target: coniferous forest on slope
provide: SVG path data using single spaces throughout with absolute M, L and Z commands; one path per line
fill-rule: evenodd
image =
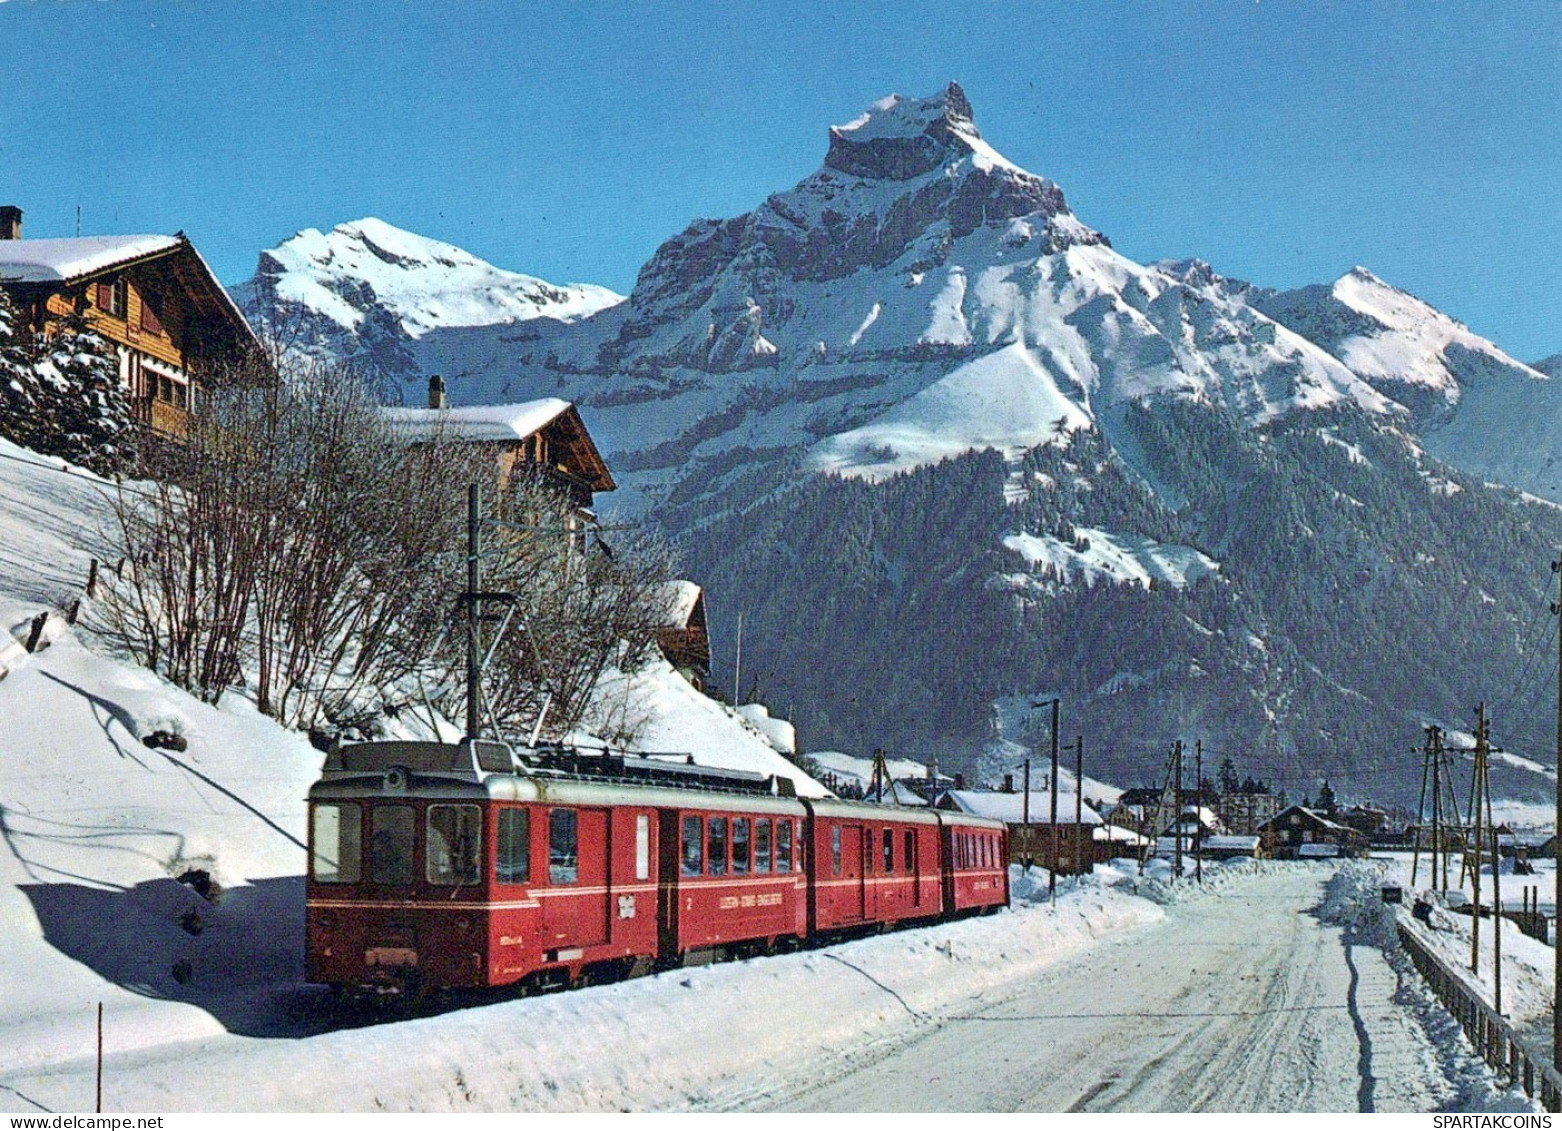
M 1546 758 L 1555 700 L 1555 622 L 1548 610 L 1562 511 L 1471 480 L 1419 454 L 1406 434 L 1349 410 L 1291 418 L 1254 430 L 1197 401 L 1167 398 L 1131 407 L 1113 426 L 1113 445 L 1097 431 L 1077 433 L 1067 445 L 1032 449 L 1016 468 L 987 450 L 880 482 L 814 476 L 748 507 L 708 514 L 683 537 L 687 571 L 706 582 L 717 627 L 717 682 L 730 692 L 734 620 L 744 614 L 743 688 L 795 720 L 808 747 L 887 751 L 977 771 L 983 740 L 997 737 L 991 704 L 1006 695 L 1063 698 L 1065 743 L 1082 734 L 1094 772 L 1126 784 L 1158 780 L 1171 741 L 1202 739 L 1210 758 L 1227 757 L 1301 796 L 1326 778 L 1356 797 L 1414 802 L 1425 723 L 1469 731 L 1477 702 L 1487 702 L 1499 746 Z M 1203 551 L 1221 568 L 1187 587 L 1064 580 L 1045 568 L 1030 572 L 1001 539 L 1015 530 L 1075 542 L 1078 527 L 1134 532 Z M 1540 795 L 1545 784 L 1531 774 L 1494 769 L 1509 792 Z M 1003 737 L 1045 744 L 1045 732 Z M 1135 451 L 1134 468 L 1112 453 Z M 1014 490 L 1039 479 L 1046 490 Z

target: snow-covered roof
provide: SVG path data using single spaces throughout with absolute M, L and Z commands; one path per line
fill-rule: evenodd
M 1025 793 L 953 790 L 945 794 L 961 811 L 1011 824 L 1020 824 L 1026 820 Z M 1049 792 L 1032 790 L 1029 796 L 1029 823 L 1033 825 L 1050 825 L 1052 796 Z M 1073 824 L 1077 797 L 1072 793 L 1065 793 L 1060 790 L 1057 796 L 1058 823 Z M 1084 825 L 1102 825 L 1102 818 L 1090 805 L 1082 805 L 1081 820 Z
M 544 398 L 524 403 L 459 407 L 444 409 L 416 408 L 386 408 L 381 411 L 394 431 L 408 441 L 427 441 L 439 437 L 472 441 L 500 442 L 524 440 L 548 425 L 572 407 L 570 402 L 557 398 Z
M 1094 841 L 1122 843 L 1138 846 L 1151 843 L 1150 838 L 1118 825 L 1105 824 L 1092 829 L 1092 837 Z
M 1213 851 L 1232 850 L 1239 850 L 1251 853 L 1257 850 L 1261 842 L 1261 837 L 1254 835 L 1208 835 L 1201 838 L 1200 843 L 1203 848 Z
M 30 283 L 63 282 L 89 275 L 150 255 L 175 249 L 182 243 L 179 237 L 159 235 L 130 235 L 14 240 L 0 240 L 0 280 Z
M 668 605 L 668 610 L 663 622 L 665 626 L 683 628 L 688 626 L 702 591 L 699 585 L 691 581 L 679 579 L 667 583 L 665 589 Z

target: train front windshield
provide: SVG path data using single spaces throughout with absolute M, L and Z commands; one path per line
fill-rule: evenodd
M 417 881 L 419 868 L 418 811 L 408 803 L 383 803 L 366 806 L 356 802 L 316 803 L 312 819 L 312 876 L 316 882 L 348 884 L 366 882 L 384 886 L 407 886 Z M 425 882 L 442 886 L 476 884 L 481 879 L 482 841 L 482 813 L 478 804 L 429 804 L 423 819 L 422 870 Z

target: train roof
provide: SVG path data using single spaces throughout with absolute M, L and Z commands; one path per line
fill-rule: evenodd
M 310 789 L 310 798 L 341 800 L 402 794 L 438 799 L 485 799 L 583 804 L 634 803 L 661 807 L 707 809 L 743 809 L 799 815 L 805 811 L 793 794 L 791 779 L 697 765 L 683 756 L 651 756 L 576 747 L 516 747 L 496 740 L 452 742 L 388 741 L 343 744 L 328 753 L 320 779 Z

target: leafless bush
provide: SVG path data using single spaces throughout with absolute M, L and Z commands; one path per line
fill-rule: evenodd
M 486 501 L 484 589 L 515 592 L 514 612 L 503 634 L 485 624 L 492 657 L 483 681 L 488 712 L 509 734 L 532 728 L 546 703 L 549 734 L 575 726 L 607 664 L 633 665 L 652 643 L 660 616 L 667 555 L 651 552 L 609 554 L 587 540 L 569 500 L 541 474 L 516 474 L 504 483 L 492 451 L 448 435 L 412 445 L 392 432 L 355 373 L 318 366 L 303 379 L 241 384 L 209 396 L 193 416 L 185 443 L 162 451 L 148 481 L 125 486 L 113 511 L 129 571 L 102 603 L 110 629 L 139 661 L 210 702 L 235 685 L 250 689 L 260 710 L 294 727 L 364 715 L 384 700 L 425 694 L 451 718 L 463 714 L 465 638 L 459 595 L 465 583 L 466 485 L 477 482 Z

